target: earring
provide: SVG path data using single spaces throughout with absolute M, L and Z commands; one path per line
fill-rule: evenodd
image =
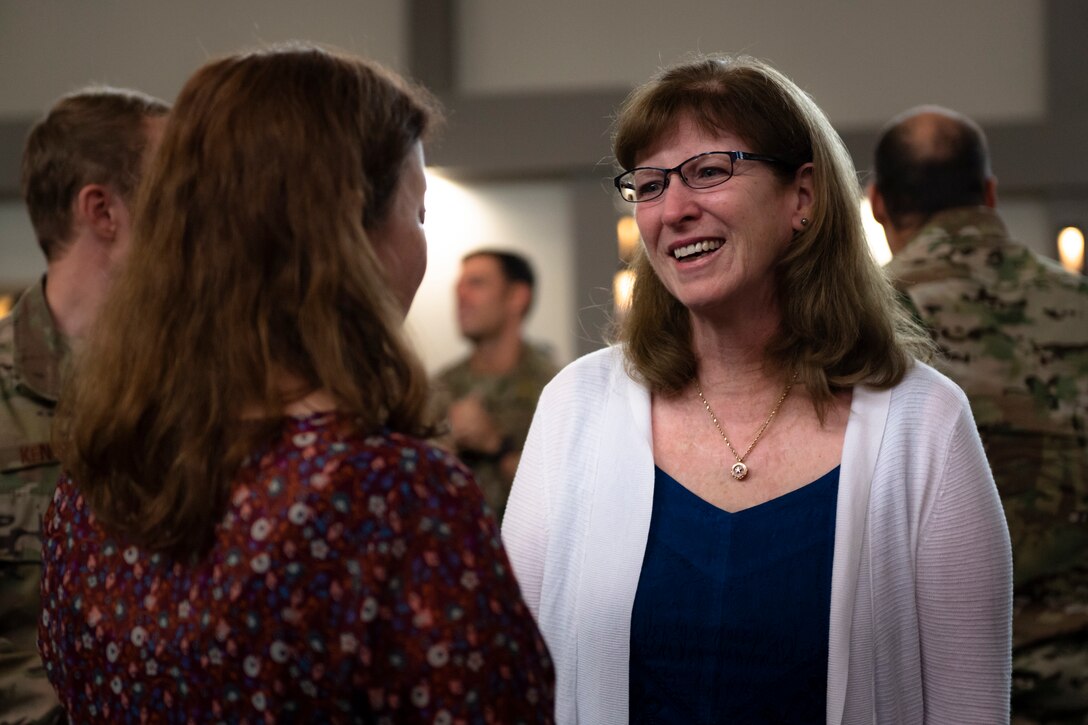
M 809 219 L 803 217 L 800 221 L 801 225 L 806 227 L 809 222 Z

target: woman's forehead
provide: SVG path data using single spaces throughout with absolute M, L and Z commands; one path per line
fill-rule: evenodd
M 693 155 L 709 151 L 751 150 L 739 147 L 744 145 L 742 140 L 728 129 L 723 127 L 710 127 L 697 121 L 689 115 L 679 116 L 671 123 L 663 127 L 659 133 L 643 148 L 635 156 L 636 165 L 664 165 L 662 164 L 647 164 L 645 160 L 680 155 L 672 164 L 678 163 Z

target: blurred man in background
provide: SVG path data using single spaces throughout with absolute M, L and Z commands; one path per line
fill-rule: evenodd
M 9 315 L 0 320 L 0 724 L 65 721 L 41 665 L 36 644 L 39 613 L 41 519 L 50 501 L 60 471 L 51 447 L 50 428 L 68 352 L 89 331 L 116 267 L 129 247 L 132 223 L 130 210 L 139 178 L 160 137 L 169 108 L 164 102 L 136 92 L 109 88 L 91 88 L 63 97 L 29 132 L 22 163 L 22 191 L 35 233 L 46 260 L 46 275 L 22 294 Z
M 1013 723 L 1088 723 L 1088 279 L 1064 272 L 1057 264 L 1012 241 L 996 208 L 996 180 L 992 174 L 985 136 L 977 124 L 960 114 L 939 107 L 921 107 L 906 112 L 889 123 L 877 144 L 870 196 L 874 216 L 884 227 L 893 259 L 886 268 L 919 320 L 930 330 L 943 355 L 935 364 L 967 393 L 1004 505 L 1012 539 L 1015 575 L 1013 691 Z
M 524 256 L 508 251 L 484 249 L 469 253 L 462 260 L 461 274 L 456 287 L 457 317 L 461 334 L 472 343 L 473 349 L 467 357 L 442 371 L 437 378 L 441 396 L 446 401 L 452 446 L 460 457 L 472 468 L 490 506 L 500 520 L 540 392 L 557 370 L 548 351 L 524 340 L 523 327 L 533 302 L 535 280 L 532 267 Z

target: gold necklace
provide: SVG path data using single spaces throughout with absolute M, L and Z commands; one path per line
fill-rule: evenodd
M 768 417 L 758 431 L 755 437 L 742 455 L 738 453 L 726 435 L 703 393 L 698 380 L 695 381 L 697 393 L 714 425 L 736 460 L 730 469 L 731 476 L 739 481 L 744 479 L 748 475 L 749 467 L 743 462 L 758 442 L 776 415 L 797 379 L 799 373 L 795 373 L 785 388 Z

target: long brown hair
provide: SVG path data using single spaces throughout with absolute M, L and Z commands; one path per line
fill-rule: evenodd
M 615 157 L 622 168 L 632 169 L 643 152 L 686 117 L 711 134 L 727 130 L 751 144 L 751 150 L 787 161 L 772 167 L 782 180 L 791 179 L 799 166 L 812 161 L 815 199 L 811 222 L 796 236 L 775 268 L 777 297 L 782 308 L 782 323 L 767 351 L 772 362 L 797 372 L 810 391 L 821 417 L 835 390 L 861 383 L 887 388 L 902 379 L 914 355 L 929 357 L 930 341 L 898 304 L 893 289 L 868 251 L 859 211 L 861 191 L 849 154 L 822 111 L 796 84 L 763 62 L 746 56 L 709 56 L 668 68 L 629 95 L 618 113 L 613 140 Z M 672 396 L 685 388 L 697 376 L 689 312 L 659 281 L 641 248 L 632 263 L 635 274 L 631 306 L 619 329 L 630 370 L 656 392 Z
M 403 312 L 388 285 L 367 233 L 384 219 L 408 154 L 438 118 L 429 95 L 371 62 L 310 47 L 294 46 L 232 56 L 206 64 L 181 90 L 158 153 L 137 198 L 133 250 L 115 284 L 61 406 L 55 436 L 62 459 L 101 522 L 147 548 L 185 555 L 206 549 L 226 508 L 233 476 L 246 455 L 278 428 L 289 396 L 276 384 L 287 375 L 302 382 L 294 397 L 318 388 L 331 392 L 338 409 L 354 415 L 363 432 L 387 427 L 414 434 L 430 433 L 425 417 L 427 386 L 424 370 L 401 333 Z

